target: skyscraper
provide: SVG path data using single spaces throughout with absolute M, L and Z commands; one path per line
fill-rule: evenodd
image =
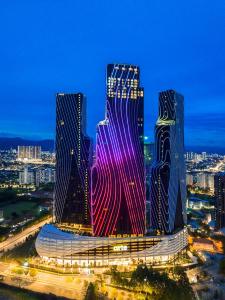
M 94 235 L 99 236 L 106 236 L 120 234 L 143 234 L 145 231 L 145 191 L 143 133 L 143 89 L 139 87 L 139 68 L 133 65 L 109 64 L 107 68 L 107 98 L 105 119 L 98 124 L 97 131 L 96 159 L 92 171 L 92 222 Z
M 176 230 L 183 227 L 186 221 L 186 187 L 185 172 L 184 149 L 184 117 L 183 96 L 172 90 L 170 90 L 159 93 L 159 115 L 155 129 L 155 159 L 152 166 L 151 171 L 150 204 L 151 202 L 151 216 L 150 220 L 152 228 L 162 233 L 168 234 L 172 233 Z
M 225 172 L 223 172 L 215 175 L 214 180 L 214 187 L 216 202 L 216 228 L 219 229 L 225 227 Z
M 144 149 L 145 167 L 145 171 L 146 189 L 146 225 L 147 231 L 150 227 L 150 190 L 151 166 L 154 159 L 154 143 L 148 141 L 148 137 L 145 137 L 144 142 Z
M 85 97 L 80 93 L 76 94 L 57 94 L 56 105 L 56 179 L 54 195 L 54 209 L 55 221 L 59 223 L 70 223 L 87 224 L 90 222 L 89 203 L 89 175 L 91 151 L 91 141 L 86 135 L 86 106 Z

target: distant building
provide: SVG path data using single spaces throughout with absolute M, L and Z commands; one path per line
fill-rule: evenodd
M 0 222 L 3 222 L 4 221 L 4 217 L 3 210 L 0 210 Z
M 55 163 L 55 154 L 54 152 L 46 151 L 42 151 L 41 155 L 43 163 L 44 162 L 51 163 Z
M 204 223 L 209 224 L 212 220 L 212 214 L 211 213 L 207 213 L 205 216 L 204 221 Z
M 36 171 L 36 186 L 39 186 L 41 184 L 54 183 L 55 181 L 55 169 L 53 168 L 48 167 L 46 168 L 38 168 Z
M 214 173 L 210 174 L 209 172 L 208 176 L 208 180 L 207 184 L 208 182 L 208 187 L 213 194 L 214 194 L 214 178 L 215 174 Z
M 202 160 L 206 160 L 207 157 L 207 153 L 206 152 L 202 152 Z
M 41 184 L 54 183 L 55 181 L 55 169 L 50 167 L 45 168 L 43 167 L 38 167 L 32 168 L 27 165 L 22 169 L 24 170 L 19 171 L 19 184 L 21 185 L 26 184 L 30 184 L 38 186 Z
M 193 160 L 193 162 L 197 162 L 196 163 L 202 160 L 202 155 L 197 153 L 193 153 L 193 158 L 190 160 Z
M 189 173 L 187 173 L 186 176 L 186 184 L 190 186 L 194 185 L 193 184 L 193 175 Z
M 199 223 L 195 220 L 191 219 L 193 220 L 189 220 L 188 223 L 187 227 L 188 227 L 191 232 L 197 232 L 200 228 L 200 227 Z
M 190 208 L 196 210 L 201 210 L 203 208 L 209 209 L 213 209 L 213 207 L 208 200 L 204 200 L 199 198 L 194 197 L 190 197 L 189 201 L 188 202 L 188 208 Z
M 192 244 L 193 250 L 200 251 L 206 251 L 213 252 L 215 251 L 214 244 L 212 240 L 209 240 L 205 238 L 195 238 L 193 241 L 193 246 Z
M 39 206 L 39 210 L 40 212 L 45 211 L 51 211 L 52 209 L 52 205 L 53 207 L 51 200 L 50 202 L 46 202 L 43 204 Z
M 204 172 L 200 172 L 195 174 L 195 180 L 194 178 L 195 186 L 196 186 L 203 189 L 209 189 L 213 194 L 214 192 L 214 173 Z
M 215 175 L 214 180 L 214 184 L 216 203 L 216 228 L 217 230 L 222 228 L 225 227 L 225 172 L 221 173 L 219 173 Z
M 207 174 L 205 173 L 197 173 L 196 176 L 196 186 L 201 187 L 199 188 L 206 189 L 208 187 L 207 182 Z
M 192 152 L 186 152 L 186 160 L 189 161 L 193 160 L 194 158 L 194 153 Z
M 18 151 L 17 156 L 18 160 L 22 161 L 37 160 L 41 160 L 41 147 L 39 146 L 18 146 Z
M 22 185 L 27 184 L 27 185 L 31 184 L 35 184 L 35 175 L 34 171 L 28 168 L 28 166 L 25 166 L 23 170 L 19 172 L 19 184 Z
M 150 142 L 149 142 L 145 140 L 144 143 L 144 153 L 145 163 L 146 175 L 150 176 L 150 170 L 154 157 L 154 143 Z

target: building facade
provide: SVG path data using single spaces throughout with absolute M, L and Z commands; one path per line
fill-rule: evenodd
M 34 170 L 30 168 L 27 166 L 25 166 L 19 173 L 19 184 L 22 185 L 35 185 L 35 174 Z
M 39 146 L 18 146 L 17 156 L 18 160 L 22 161 L 37 160 L 41 160 L 41 147 Z
M 39 186 L 41 184 L 55 183 L 55 179 L 56 175 L 55 168 L 49 167 L 41 167 L 36 170 L 36 186 Z
M 95 236 L 106 236 L 122 234 L 141 234 L 145 233 L 145 185 L 144 162 L 144 149 L 143 144 L 144 126 L 143 107 L 144 109 L 143 96 L 143 89 L 139 87 L 139 67 L 130 65 L 109 64 L 107 68 L 107 94 L 106 113 L 104 121 L 99 123 L 97 129 L 96 155 L 95 162 L 92 169 L 92 193 L 91 197 L 92 209 L 92 220 L 93 232 Z
M 186 184 L 190 186 L 193 186 L 194 179 L 193 174 L 189 173 L 186 173 Z
M 86 134 L 86 103 L 84 95 L 80 93 L 76 94 L 57 94 L 56 103 L 56 180 L 54 194 L 54 214 L 56 223 L 81 224 L 88 224 L 90 221 L 90 212 L 89 201 L 90 183 L 89 179 L 90 177 L 91 141 Z
M 203 189 L 207 189 L 213 193 L 214 193 L 214 173 L 206 172 L 196 172 L 194 175 L 194 180 L 195 186 Z
M 225 227 L 225 172 L 221 173 L 219 173 L 215 175 L 214 180 L 214 186 L 216 202 L 216 228 L 219 229 Z
M 160 232 L 161 233 L 169 234 L 183 227 L 186 222 L 186 185 L 184 153 L 184 97 L 173 90 L 169 90 L 159 93 L 159 115 L 155 129 L 155 159 L 151 168 L 151 183 L 150 192 L 151 214 L 150 220 L 152 229 Z

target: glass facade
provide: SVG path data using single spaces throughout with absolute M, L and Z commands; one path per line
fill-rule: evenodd
M 55 221 L 58 223 L 69 223 L 86 224 L 90 223 L 90 209 L 89 205 L 90 193 L 90 180 L 91 146 L 91 141 L 86 135 L 86 116 L 85 112 L 86 108 L 85 97 L 80 93 L 76 94 L 57 94 L 56 111 L 56 179 L 54 195 L 54 211 Z
M 183 227 L 186 222 L 186 185 L 185 172 L 184 149 L 184 117 L 183 96 L 172 90 L 159 93 L 159 115 L 155 130 L 155 157 L 151 169 L 150 200 L 151 210 L 151 215 L 150 220 L 151 224 L 151 228 L 161 233 L 169 234 Z
M 214 178 L 214 186 L 216 202 L 216 228 L 219 229 L 225 227 L 225 173 L 223 172 L 216 174 Z
M 143 89 L 139 87 L 139 70 L 138 66 L 110 64 L 107 68 L 107 94 L 106 113 L 105 120 L 99 123 L 97 128 L 96 159 L 92 169 L 92 192 L 91 196 L 92 210 L 92 220 L 93 232 L 95 236 L 106 236 L 122 234 L 141 234 L 145 233 L 145 189 L 144 154 L 143 138 L 144 132 L 144 123 L 143 110 L 144 106 L 143 95 Z

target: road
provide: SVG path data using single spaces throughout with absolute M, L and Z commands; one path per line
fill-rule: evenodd
M 91 275 L 82 275 L 82 274 L 70 276 L 66 275 L 60 275 L 44 271 L 38 270 L 36 277 L 31 277 L 30 275 L 20 274 L 15 274 L 12 270 L 19 265 L 14 262 L 0 262 L 0 275 L 4 276 L 3 282 L 9 285 L 20 287 L 33 291 L 38 292 L 49 294 L 51 293 L 56 295 L 60 297 L 65 297 L 69 299 L 74 299 L 79 300 L 83 299 L 86 293 L 88 282 L 96 280 L 95 276 Z M 47 223 L 52 222 L 52 217 L 40 222 L 37 224 L 30 227 L 1 243 L 0 244 L 0 251 L 6 251 L 14 248 L 18 244 L 23 243 L 28 236 L 34 234 L 43 226 Z
M 0 243 L 0 252 L 3 251 L 5 251 L 13 249 L 16 245 L 25 241 L 26 237 L 27 237 L 34 234 L 43 226 L 47 223 L 51 222 L 52 218 L 51 216 L 43 221 L 32 226 L 15 235 Z
M 80 300 L 84 299 L 86 293 L 87 287 L 89 282 L 96 280 L 96 277 L 93 275 L 74 275 L 72 276 L 55 274 L 44 271 L 38 270 L 36 276 L 32 277 L 29 275 L 19 275 L 12 272 L 12 270 L 16 267 L 15 263 L 0 262 L 0 275 L 4 276 L 3 282 L 7 284 L 27 289 L 32 291 L 39 292 L 47 294 L 51 293 L 60 297 L 65 297 L 69 299 L 73 299 Z
M 225 164 L 224 160 L 222 160 L 218 162 L 217 165 L 211 168 L 210 169 L 211 172 L 215 172 L 215 173 L 223 170 L 223 169 L 225 165 Z

